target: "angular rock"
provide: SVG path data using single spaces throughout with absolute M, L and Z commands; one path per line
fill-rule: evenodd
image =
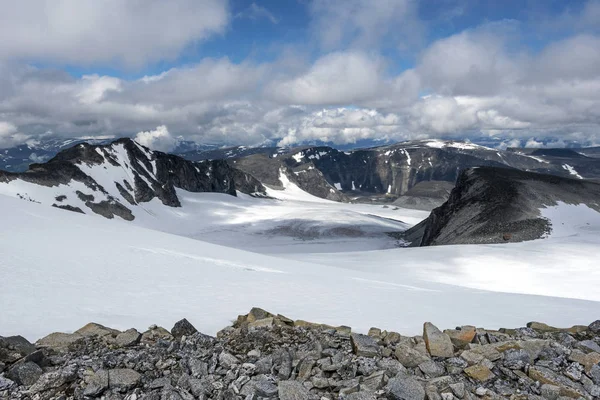
M 316 362 L 314 359 L 308 358 L 304 358 L 300 363 L 298 367 L 298 370 L 297 379 L 302 382 L 307 380 L 310 379 L 312 372 L 313 367 L 315 366 Z
M 521 349 L 510 349 L 504 352 L 504 358 L 503 365 L 510 369 L 523 369 L 528 363 L 529 365 L 530 359 L 529 354 L 525 351 Z
M 409 368 L 415 368 L 420 364 L 431 359 L 422 353 L 414 349 L 407 345 L 399 344 L 396 349 L 395 355 L 398 360 L 404 367 Z
M 85 337 L 97 336 L 100 337 L 109 336 L 114 337 L 120 333 L 120 331 L 106 327 L 102 325 L 95 323 L 89 323 L 84 326 L 76 331 L 75 333 Z
M 449 336 L 441 331 L 435 326 L 429 322 L 425 322 L 423 329 L 423 337 L 427 350 L 432 357 L 439 357 L 448 358 L 453 357 L 454 351 L 452 343 Z
M 553 385 L 547 384 L 543 384 L 540 389 L 542 397 L 545 399 L 551 400 L 555 400 L 559 399 L 560 395 L 560 387 Z
M 10 379 L 19 385 L 31 386 L 38 380 L 43 373 L 43 370 L 36 364 L 32 362 L 26 362 L 17 364 L 10 368 L 6 374 L 6 377 Z
M 174 327 L 171 329 L 171 333 L 174 337 L 178 339 L 184 336 L 190 336 L 197 332 L 197 329 L 185 318 L 175 323 Z
M 596 334 L 600 334 L 600 320 L 596 320 L 589 325 L 588 328 L 592 333 Z
M 9 389 L 17 385 L 16 384 L 14 381 L 13 381 L 9 379 L 2 376 L 0 376 L 0 391 L 8 390 Z
M 536 322 L 530 322 L 526 324 L 527 327 L 541 332 L 555 332 L 560 331 L 560 329 L 548 325 L 544 323 Z
M 248 328 L 250 329 L 255 328 L 268 327 L 272 327 L 274 324 L 274 319 L 273 317 L 269 317 L 267 318 L 261 319 L 248 323 Z
M 453 393 L 457 398 L 462 399 L 465 395 L 465 387 L 464 383 L 460 382 L 458 383 L 454 383 L 449 385 L 450 388 Z
M 538 366 L 531 366 L 528 371 L 528 375 L 530 378 L 543 384 L 549 384 L 557 386 L 560 388 L 560 395 L 563 396 L 574 398 L 584 397 L 582 391 L 571 381 L 567 378 L 559 375 L 547 368 Z
M 278 394 L 280 400 L 309 400 L 309 391 L 304 387 L 302 383 L 295 381 L 291 381 L 280 381 L 278 384 Z
M 390 379 L 384 390 L 388 398 L 394 400 L 425 400 L 425 390 L 421 384 L 414 378 L 406 376 L 407 377 L 398 377 Z
M 430 360 L 419 364 L 418 368 L 422 371 L 425 376 L 429 378 L 434 378 L 439 377 L 445 374 L 446 372 L 445 368 L 444 368 L 443 364 Z
M 69 346 L 78 343 L 82 341 L 84 337 L 76 333 L 72 334 L 56 332 L 49 335 L 37 341 L 36 344 L 39 347 L 51 348 L 52 349 L 60 352 L 64 352 L 68 350 Z
M 37 350 L 36 346 L 23 337 L 19 335 L 15 336 L 11 336 L 2 338 L 4 346 L 9 348 L 20 354 L 22 356 L 26 356 L 36 351 Z
M 107 370 L 98 370 L 94 375 L 90 376 L 87 380 L 87 385 L 84 390 L 84 396 L 94 397 L 98 396 L 108 389 L 109 385 L 109 374 Z
M 256 381 L 254 387 L 258 395 L 262 397 L 272 397 L 278 394 L 278 386 L 266 378 L 262 377 Z
M 385 371 L 377 371 L 364 378 L 360 384 L 361 388 L 366 388 L 371 391 L 376 391 L 383 387 L 385 382 Z
M 593 365 L 600 363 L 600 353 L 593 352 L 586 354 L 579 350 L 573 350 L 568 358 L 570 362 L 571 361 L 577 362 L 583 365 L 586 373 L 589 373 Z
M 29 388 L 30 393 L 34 394 L 48 390 L 58 388 L 66 384 L 74 381 L 77 377 L 77 372 L 75 368 L 65 368 L 65 369 L 49 372 L 44 374 L 40 376 L 36 383 Z
M 474 365 L 469 367 L 465 368 L 464 372 L 470 377 L 475 380 L 480 382 L 484 382 L 489 380 L 495 377 L 495 376 L 491 370 L 485 366 L 481 365 Z
M 255 307 L 250 310 L 246 317 L 246 322 L 250 323 L 258 320 L 265 319 L 270 317 L 274 317 L 274 315 L 260 308 Z
M 135 387 L 139 384 L 141 379 L 141 375 L 133 369 L 125 368 L 121 368 L 117 369 L 113 369 L 108 371 L 109 386 L 111 389 L 128 390 Z
M 369 330 L 367 335 L 374 338 L 378 339 L 381 337 L 382 333 L 381 329 L 375 327 L 371 327 Z
M 594 364 L 590 369 L 589 374 L 588 374 L 593 381 L 595 385 L 600 385 L 600 364 Z
M 472 342 L 475 337 L 476 333 L 476 328 L 473 326 L 463 326 L 459 329 L 451 330 L 444 330 L 444 333 L 448 335 L 453 345 L 458 349 L 464 349 L 468 344 Z
M 369 336 L 360 334 L 353 333 L 350 337 L 353 350 L 355 355 L 366 357 L 377 357 L 380 353 L 380 348 L 375 339 Z
M 577 345 L 577 347 L 587 353 L 593 352 L 600 353 L 600 345 L 599 345 L 595 342 L 591 340 L 582 340 L 584 341 L 580 341 Z
M 141 343 L 150 344 L 154 344 L 159 340 L 163 340 L 172 341 L 174 338 L 169 331 L 162 327 L 152 326 L 150 329 L 143 333 L 141 339 Z
M 231 354 L 226 352 L 223 352 L 219 354 L 219 364 L 224 367 L 224 368 L 229 369 L 234 365 L 240 364 L 240 362 L 238 358 Z
M 355 392 L 348 394 L 343 397 L 344 400 L 376 400 L 377 398 L 376 394 L 374 392 L 361 390 L 362 391 Z
M 142 335 L 136 329 L 133 328 L 118 334 L 115 339 L 115 344 L 120 347 L 127 347 L 136 345 L 141 341 Z

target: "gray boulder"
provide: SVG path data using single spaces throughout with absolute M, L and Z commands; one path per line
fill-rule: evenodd
M 360 334 L 353 333 L 351 336 L 351 342 L 354 353 L 359 356 L 368 357 L 375 357 L 380 354 L 380 350 L 379 346 L 374 338 L 370 336 Z
M 8 378 L 20 385 L 30 386 L 34 384 L 39 378 L 43 374 L 43 370 L 39 366 L 33 362 L 25 362 L 23 363 L 19 363 L 10 368 L 6 376 Z
M 141 375 L 133 369 L 123 368 L 115 369 L 108 371 L 109 385 L 111 389 L 127 390 L 131 389 L 139 384 L 141 379 Z
M 280 400 L 309 400 L 309 392 L 305 386 L 301 383 L 297 381 L 291 381 L 280 381 L 278 384 L 278 393 Z
M 98 370 L 94 375 L 90 376 L 87 380 L 87 385 L 84 391 L 84 396 L 94 397 L 101 394 L 108 389 L 109 385 L 109 375 L 108 371 L 104 370 Z
M 174 327 L 171 329 L 171 333 L 174 337 L 179 339 L 183 336 L 189 336 L 199 331 L 185 318 L 175 323 Z
M 120 347 L 126 347 L 133 346 L 139 343 L 141 339 L 142 335 L 135 329 L 132 328 L 128 330 L 117 335 L 115 339 L 115 343 Z
M 425 391 L 422 385 L 415 379 L 407 376 L 408 377 L 399 377 L 390 379 L 384 390 L 388 398 L 394 400 L 425 400 Z

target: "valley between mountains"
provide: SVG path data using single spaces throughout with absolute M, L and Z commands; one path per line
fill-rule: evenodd
M 3 335 L 20 334 L 34 340 L 54 331 L 73 331 L 91 320 L 120 330 L 133 326 L 141 330 L 154 322 L 168 327 L 185 315 L 203 333 L 214 334 L 229 322 L 230 316 L 255 306 L 331 325 L 350 324 L 358 332 L 365 332 L 372 326 L 384 326 L 405 334 L 419 334 L 426 319 L 444 327 L 471 323 L 489 328 L 520 326 L 533 319 L 557 326 L 587 324 L 599 307 L 600 212 L 592 157 L 567 159 L 568 155 L 531 155 L 521 151 L 501 152 L 473 145 L 440 141 L 404 144 L 344 153 L 330 149 L 306 148 L 200 161 L 152 151 L 126 138 L 107 145 L 79 144 L 61 152 L 47 163 L 30 165 L 28 172 L 0 172 L 0 303 L 4 305 L 0 318 Z M 570 165 L 579 177 L 561 165 Z

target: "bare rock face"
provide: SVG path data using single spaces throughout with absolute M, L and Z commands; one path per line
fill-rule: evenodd
M 513 169 L 492 167 L 480 167 L 464 170 L 460 175 L 447 201 L 441 206 L 433 210 L 428 218 L 401 235 L 407 241 L 414 246 L 424 246 L 454 244 L 481 244 L 515 242 L 538 239 L 551 232 L 552 227 L 548 220 L 541 217 L 540 209 L 561 202 L 569 204 L 585 204 L 596 211 L 600 212 L 597 200 L 600 196 L 600 184 L 596 182 L 521 171 Z

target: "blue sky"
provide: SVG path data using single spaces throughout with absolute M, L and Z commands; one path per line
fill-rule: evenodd
M 0 1 L 0 36 L 11 39 L 0 42 L 0 147 L 45 135 L 133 135 L 145 131 L 148 137 L 167 135 L 201 141 L 248 144 L 277 141 L 281 144 L 319 140 L 345 144 L 363 140 L 401 140 L 426 137 L 491 138 L 502 143 L 570 143 L 595 144 L 600 141 L 597 86 L 600 81 L 600 0 L 377 0 L 175 0 L 121 1 L 65 0 L 59 3 L 47 0 Z

